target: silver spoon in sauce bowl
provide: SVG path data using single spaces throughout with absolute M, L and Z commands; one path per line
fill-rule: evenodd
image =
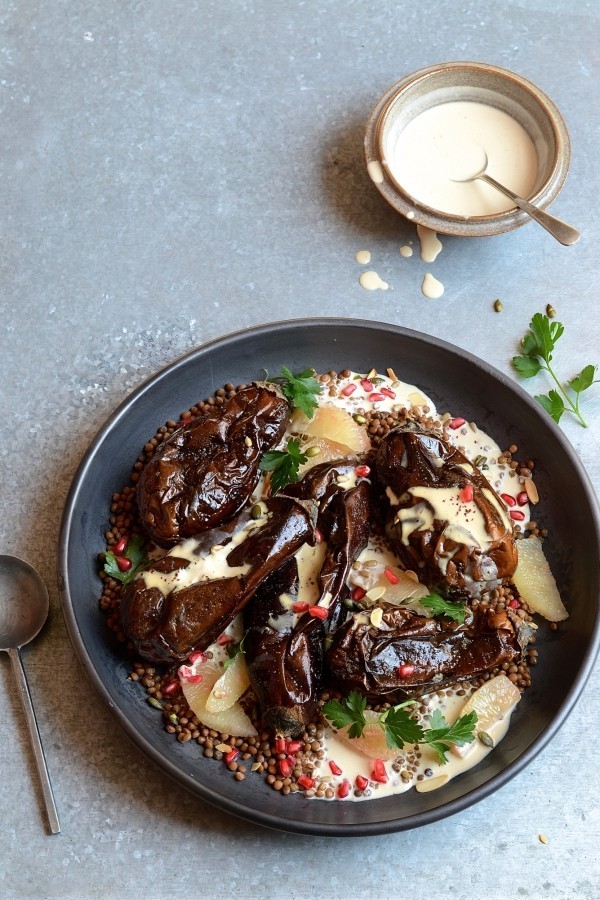
M 43 627 L 49 613 L 49 599 L 46 585 L 37 571 L 22 559 L 9 555 L 0 555 L 0 650 L 8 652 L 24 712 L 39 775 L 50 828 L 53 834 L 59 833 L 61 829 L 28 684 L 20 654 L 20 648 L 34 639 Z
M 572 226 L 542 210 L 518 195 L 486 173 L 488 158 L 484 150 L 480 148 L 484 163 L 482 167 L 474 174 L 464 177 L 451 179 L 457 183 L 468 183 L 478 179 L 483 181 L 499 191 L 514 202 L 516 206 L 524 211 L 562 244 L 568 246 L 574 244 L 580 237 L 580 232 Z

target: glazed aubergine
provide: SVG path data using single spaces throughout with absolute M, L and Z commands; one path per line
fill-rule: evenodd
M 304 551 L 302 564 L 297 557 L 290 560 L 263 583 L 244 612 L 245 637 L 244 648 L 250 678 L 265 724 L 283 736 L 293 736 L 300 732 L 313 717 L 322 683 L 324 667 L 324 643 L 327 632 L 335 629 L 348 612 L 343 602 L 347 592 L 346 581 L 350 567 L 367 543 L 369 530 L 369 484 L 352 478 L 357 461 L 344 460 L 315 466 L 302 481 L 285 489 L 299 498 L 314 500 L 318 503 L 317 528 L 326 551 L 322 557 L 318 547 Z M 315 604 L 327 618 L 322 619 L 306 611 L 298 617 L 292 608 L 299 595 L 299 564 L 310 567 L 311 558 L 317 562 Z
M 148 567 L 126 588 L 121 605 L 121 619 L 123 630 L 141 657 L 157 662 L 184 660 L 192 652 L 205 649 L 216 639 L 241 611 L 261 583 L 297 552 L 302 545 L 313 541 L 317 505 L 277 495 L 261 504 L 263 513 L 260 519 L 254 519 L 245 511 L 228 531 L 217 529 L 197 539 L 190 539 Z M 233 547 L 223 556 L 224 564 L 218 573 L 214 573 L 215 551 L 225 551 L 229 542 Z
M 277 388 L 254 384 L 237 392 L 212 414 L 201 415 L 182 425 L 158 450 L 142 471 L 137 487 L 137 499 L 141 521 L 147 534 L 158 544 L 168 546 L 233 520 L 250 497 L 259 479 L 259 464 L 262 454 L 281 440 L 290 418 L 290 407 Z
M 386 529 L 391 544 L 405 568 L 418 571 L 420 581 L 429 586 L 439 586 L 443 589 L 466 589 L 475 594 L 492 583 L 513 575 L 517 564 L 517 553 L 512 524 L 501 501 L 485 477 L 461 452 L 436 434 L 410 424 L 392 429 L 381 441 L 376 456 L 376 471 L 386 506 Z
M 337 631 L 327 654 L 327 663 L 335 684 L 342 692 L 359 691 L 374 703 L 397 702 L 403 698 L 405 692 L 432 688 L 436 690 L 448 684 L 470 679 L 505 663 L 512 663 L 520 657 L 529 636 L 528 627 L 519 622 L 516 626 L 506 612 L 497 613 L 480 607 L 473 613 L 469 612 L 463 625 L 446 617 L 436 618 L 426 617 L 411 609 L 382 602 L 383 617 L 380 627 L 373 627 L 367 613 L 355 613 Z

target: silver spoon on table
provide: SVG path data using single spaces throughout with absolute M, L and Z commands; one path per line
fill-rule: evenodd
M 542 210 L 518 195 L 486 173 L 488 162 L 487 154 L 481 149 L 484 160 L 484 164 L 477 173 L 466 178 L 453 178 L 452 180 L 458 183 L 467 183 L 479 179 L 492 186 L 513 201 L 515 205 L 524 211 L 561 243 L 568 246 L 574 244 L 580 237 L 579 231 L 572 226 Z
M 14 556 L 0 554 L 0 649 L 8 653 L 24 711 L 40 779 L 51 833 L 56 834 L 61 830 L 31 697 L 19 650 L 36 637 L 46 620 L 49 609 L 49 600 L 47 588 L 39 573 L 26 562 Z

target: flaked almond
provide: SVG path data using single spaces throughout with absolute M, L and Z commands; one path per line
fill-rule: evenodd
M 526 478 L 524 484 L 525 491 L 529 499 L 530 503 L 537 504 L 539 500 L 539 494 L 536 486 L 534 482 L 531 478 Z

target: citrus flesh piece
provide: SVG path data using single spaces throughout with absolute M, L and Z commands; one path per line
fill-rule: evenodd
M 195 668 L 196 674 L 201 675 L 203 679 L 197 683 L 193 683 L 184 678 L 180 678 L 182 690 L 189 707 L 202 723 L 207 727 L 235 737 L 255 736 L 257 732 L 252 723 L 238 702 L 221 712 L 209 712 L 206 708 L 206 702 L 215 684 L 222 675 L 222 670 L 217 667 L 209 665 L 204 665 Z
M 499 674 L 485 683 L 473 693 L 461 709 L 459 715 L 464 716 L 474 711 L 477 715 L 477 722 L 475 726 L 475 735 L 481 732 L 488 733 L 496 725 L 503 721 L 512 711 L 521 698 L 521 693 L 514 683 L 504 674 Z M 461 757 L 465 757 L 476 745 L 475 741 L 461 746 L 453 745 L 452 749 L 454 753 Z
M 364 714 L 367 723 L 361 737 L 350 738 L 348 734 L 348 727 L 342 728 L 336 733 L 336 737 L 349 747 L 369 758 L 374 759 L 391 760 L 399 756 L 400 752 L 398 748 L 388 748 L 385 734 L 378 722 L 379 714 L 371 710 L 365 710 Z
M 568 613 L 563 604 L 555 581 L 543 551 L 542 542 L 534 536 L 517 541 L 518 557 L 518 565 L 511 580 L 517 589 L 519 594 L 531 609 L 553 622 L 557 622 L 568 618 Z
M 295 412 L 291 423 L 294 430 L 311 437 L 325 439 L 344 446 L 354 453 L 363 453 L 369 450 L 371 445 L 367 430 L 355 421 L 347 411 L 335 406 L 323 406 L 316 409 L 312 418 L 308 419 L 303 413 Z
M 238 653 L 214 684 L 206 700 L 205 709 L 208 713 L 218 713 L 229 709 L 245 692 L 250 685 L 250 681 L 243 653 Z

